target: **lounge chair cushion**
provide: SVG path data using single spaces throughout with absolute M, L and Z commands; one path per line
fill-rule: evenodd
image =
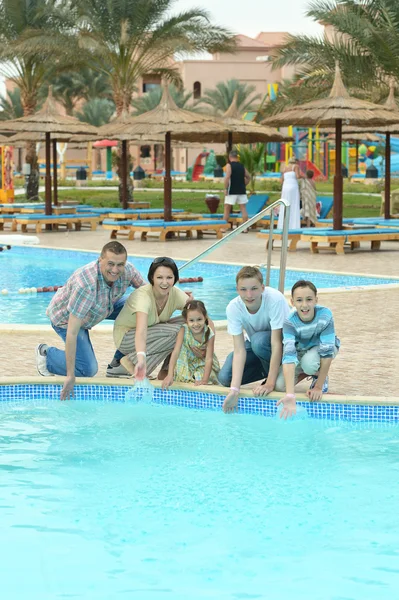
M 132 221 L 117 221 L 109 219 L 105 219 L 103 223 L 105 225 L 126 226 L 130 226 L 144 228 L 153 228 L 162 226 L 163 227 L 184 229 L 193 226 L 198 226 L 215 225 L 215 220 L 205 220 L 201 221 L 197 220 L 189 221 L 178 221 L 166 222 L 162 220 L 146 220 L 145 222 L 141 222 L 136 220 Z M 216 224 L 224 224 L 228 225 L 226 221 L 221 220 Z
M 66 219 L 75 219 L 77 220 L 81 218 L 87 217 L 94 218 L 98 217 L 98 215 L 94 213 L 81 213 L 77 214 L 46 215 L 42 214 L 22 214 L 14 215 L 14 218 L 21 220 L 21 219 L 26 220 L 31 220 L 35 221 L 42 220 L 44 221 L 49 220 L 58 220 L 62 221 Z
M 303 234 L 307 235 L 311 235 L 323 237 L 324 236 L 343 236 L 350 237 L 358 235 L 374 235 L 376 234 L 381 235 L 386 234 L 399 233 L 399 228 L 397 229 L 392 228 L 386 229 L 367 229 L 345 230 L 326 230 L 317 228 L 313 228 L 310 230 L 303 231 Z

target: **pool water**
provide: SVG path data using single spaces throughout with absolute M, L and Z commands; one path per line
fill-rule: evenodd
M 36 324 L 49 323 L 45 311 L 53 295 L 52 293 L 43 293 L 26 295 L 17 293 L 20 288 L 43 287 L 55 286 L 64 284 L 73 271 L 98 257 L 98 253 L 56 250 L 15 246 L 9 251 L 0 253 L 0 291 L 6 289 L 10 293 L 0 296 L 0 323 L 19 323 Z M 226 318 L 225 310 L 228 302 L 236 296 L 235 277 L 241 266 L 232 264 L 199 263 L 183 271 L 181 277 L 203 277 L 204 282 L 182 284 L 182 289 L 192 289 L 195 298 L 204 300 L 212 318 L 218 320 Z M 319 289 L 328 288 L 365 286 L 372 285 L 399 283 L 399 279 L 378 278 L 328 273 L 286 270 L 286 291 L 299 279 L 311 279 Z M 152 259 L 135 256 L 129 257 L 145 278 Z M 271 269 L 271 287 L 278 287 L 279 269 Z M 185 261 L 177 261 L 179 267 Z
M 399 521 L 396 516 L 399 491 L 399 429 L 393 426 L 358 429 L 351 424 L 308 419 L 288 422 L 248 415 L 234 415 L 153 405 L 125 405 L 120 403 L 35 401 L 34 405 L 3 406 L 0 415 L 0 499 L 1 511 L 0 588 L 6 599 L 53 600 L 59 598 L 114 600 L 120 598 L 188 600 L 210 599 L 331 600 L 391 600 L 399 596 Z

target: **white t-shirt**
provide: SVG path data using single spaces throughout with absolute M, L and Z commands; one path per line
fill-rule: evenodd
M 290 311 L 286 300 L 282 293 L 270 287 L 265 287 L 263 292 L 261 305 L 258 311 L 253 314 L 248 311 L 243 301 L 239 296 L 232 300 L 228 305 L 226 311 L 228 326 L 227 330 L 230 335 L 239 335 L 245 331 L 249 339 L 254 333 L 262 331 L 269 331 L 278 329 L 282 329 L 284 321 L 288 316 Z

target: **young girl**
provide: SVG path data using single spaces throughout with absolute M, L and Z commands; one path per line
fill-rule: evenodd
M 221 367 L 214 352 L 214 331 L 209 326 L 207 313 L 204 303 L 198 300 L 193 300 L 188 302 L 182 312 L 185 323 L 181 328 L 178 334 L 175 346 L 170 359 L 168 374 L 162 384 L 163 389 L 167 389 L 173 382 L 193 383 L 197 385 L 205 385 L 209 383 L 218 384 L 217 375 Z

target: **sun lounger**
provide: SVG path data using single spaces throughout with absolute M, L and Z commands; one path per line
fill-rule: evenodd
M 316 222 L 316 227 L 325 229 L 326 228 L 332 227 L 333 223 L 333 218 L 326 218 L 322 219 L 318 219 L 317 224 Z M 344 225 L 353 225 L 356 219 L 352 218 L 344 218 L 342 221 Z
M 204 220 L 212 219 L 223 219 L 223 214 L 221 213 L 203 213 L 201 215 Z
M 333 197 L 318 196 L 316 197 L 316 201 L 320 206 L 320 212 L 319 219 L 326 219 L 328 216 L 333 207 Z
M 372 218 L 356 218 L 353 223 L 360 225 L 370 225 L 374 226 L 378 228 L 395 228 L 399 229 L 399 219 L 394 219 Z
M 146 241 L 148 232 L 160 232 L 160 241 L 166 241 L 168 233 L 174 233 L 185 232 L 187 238 L 192 238 L 192 232 L 197 230 L 197 237 L 202 238 L 204 232 L 214 231 L 218 239 L 223 238 L 223 230 L 226 228 L 227 222 L 223 220 L 186 221 L 178 221 L 166 222 L 162 220 L 133 220 L 119 221 L 108 219 L 103 221 L 102 228 L 111 230 L 111 239 L 115 239 L 118 232 L 127 233 L 129 240 L 133 240 L 136 232 L 141 233 L 141 240 Z
M 23 215 L 19 214 L 14 216 L 12 223 L 12 231 L 17 231 L 17 226 L 21 224 L 21 231 L 26 233 L 28 225 L 34 225 L 37 233 L 41 233 L 43 225 L 51 225 L 53 229 L 58 229 L 58 225 L 65 225 L 68 230 L 72 229 L 73 224 L 76 230 L 80 230 L 83 223 L 84 224 L 88 224 L 92 230 L 95 230 L 99 221 L 98 215 L 91 213 L 81 214 L 69 215 L 45 215 L 27 214 Z
M 151 205 L 150 201 L 131 201 L 133 202 L 128 202 L 128 209 L 138 209 L 142 208 L 145 209 L 149 209 Z
M 333 248 L 337 254 L 344 254 L 344 244 L 349 242 L 351 250 L 360 247 L 360 242 L 365 241 L 371 241 L 371 250 L 379 250 L 382 241 L 399 240 L 399 229 L 390 228 L 378 229 L 372 229 L 334 230 L 313 228 L 313 229 L 302 230 L 301 241 L 309 241 L 312 253 L 319 253 L 319 244 L 323 242 L 327 244 L 329 248 Z
M 264 209 L 269 199 L 269 195 L 265 194 L 254 194 L 248 198 L 248 202 L 246 205 L 248 216 L 250 218 L 254 216 Z M 242 212 L 238 212 L 230 215 L 229 221 L 232 225 L 236 225 L 241 224 L 243 220 L 241 213 Z
M 19 217 L 19 213 L 15 214 L 1 214 L 0 217 L 0 231 L 3 231 L 4 229 L 4 225 L 6 224 L 10 224 L 11 227 L 13 222 L 13 221 L 18 215 Z
M 303 231 L 309 231 L 309 229 L 298 228 L 300 229 L 293 229 L 288 231 L 288 239 L 290 243 L 288 249 L 288 251 L 292 252 L 296 251 L 298 242 L 300 241 Z M 264 229 L 257 233 L 257 236 L 260 237 L 266 238 L 266 249 L 268 249 L 269 243 L 269 233 L 270 229 Z M 273 229 L 273 238 L 272 242 L 276 241 L 281 241 L 283 236 L 283 229 Z
M 144 220 L 149 219 L 162 219 L 164 214 L 164 209 L 128 209 L 124 210 L 116 209 L 110 212 L 110 218 L 117 220 L 131 219 L 132 220 L 140 219 Z M 186 212 L 182 209 L 172 209 L 172 215 L 177 215 L 180 213 Z

